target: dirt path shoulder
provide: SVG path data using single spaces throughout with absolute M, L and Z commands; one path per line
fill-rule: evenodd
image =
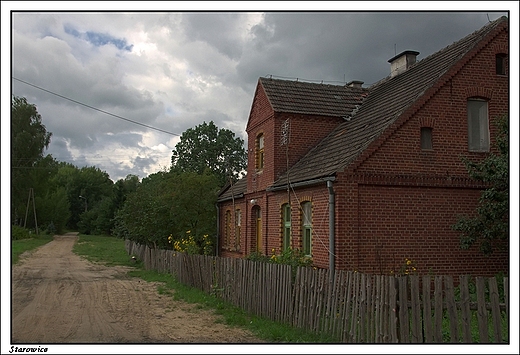
M 171 296 L 157 294 L 157 283 L 149 283 L 139 279 L 127 277 L 127 267 L 109 267 L 89 262 L 73 253 L 72 248 L 78 238 L 74 233 L 61 236 L 55 236 L 54 240 L 28 255 L 22 256 L 21 261 L 12 267 L 12 344 L 99 343 L 256 343 L 261 341 L 242 329 L 232 328 L 218 322 L 218 318 L 210 311 L 198 309 L 196 305 L 173 300 Z

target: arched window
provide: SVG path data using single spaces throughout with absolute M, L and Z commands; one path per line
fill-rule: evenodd
M 263 246 L 262 225 L 262 215 L 261 210 L 259 206 L 254 206 L 252 210 L 251 216 L 253 217 L 252 225 L 254 230 L 254 234 L 256 237 L 256 247 L 255 251 L 261 253 L 263 253 Z
M 291 209 L 290 205 L 287 203 L 282 205 L 282 224 L 283 246 L 283 250 L 287 249 L 291 247 Z
M 225 216 L 225 225 L 224 240 L 223 247 L 228 247 L 229 245 L 231 234 L 231 211 L 229 210 L 227 210 Z
M 257 136 L 256 141 L 256 169 L 260 170 L 263 169 L 264 165 L 264 137 L 263 133 L 261 133 Z
M 488 102 L 485 100 L 477 98 L 470 98 L 467 102 L 468 135 L 468 150 L 478 152 L 489 152 L 490 133 L 489 131 L 488 108 Z
M 236 209 L 235 214 L 235 249 L 240 252 L 241 244 L 241 211 L 240 209 Z
M 302 249 L 305 256 L 311 256 L 312 240 L 312 206 L 311 202 L 307 201 L 302 203 L 301 207 L 301 211 L 302 217 L 301 215 L 302 227 Z

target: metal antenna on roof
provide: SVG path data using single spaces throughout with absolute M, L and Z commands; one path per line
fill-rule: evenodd
M 489 14 L 485 14 L 487 15 L 488 22 L 491 22 L 489 16 Z

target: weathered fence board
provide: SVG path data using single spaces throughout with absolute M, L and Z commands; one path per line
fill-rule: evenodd
M 464 343 L 472 343 L 470 328 L 471 324 L 470 297 L 469 292 L 469 280 L 468 276 L 464 275 L 459 277 L 460 283 L 460 292 L 461 312 L 461 316 L 463 335 L 463 339 Z
M 331 275 L 327 269 L 299 267 L 294 270 L 291 266 L 212 256 L 192 255 L 165 250 L 153 249 L 127 241 L 125 247 L 127 252 L 143 262 L 144 268 L 172 274 L 177 281 L 227 301 L 249 313 L 318 333 L 327 333 L 346 343 L 440 343 L 448 341 L 454 343 L 490 343 L 508 342 L 508 333 L 505 338 L 503 324 L 509 324 L 509 286 L 507 277 L 503 277 L 503 300 L 500 299 L 499 286 L 495 278 L 475 277 L 476 302 L 472 301 L 470 291 L 471 279 L 466 275 L 459 276 L 458 294 L 456 294 L 452 276 L 404 276 L 368 275 L 350 271 L 337 270 Z M 475 320 L 479 338 L 470 332 Z

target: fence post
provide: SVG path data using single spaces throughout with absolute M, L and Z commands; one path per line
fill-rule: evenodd
M 424 339 L 426 343 L 433 343 L 432 315 L 431 308 L 431 276 L 427 275 L 422 278 L 422 284 L 423 296 L 422 301 L 423 315 Z
M 488 328 L 488 313 L 486 308 L 485 297 L 485 279 L 481 277 L 477 277 L 476 280 L 477 302 L 477 310 L 478 322 L 479 334 L 480 338 L 479 339 L 480 343 L 489 343 Z
M 407 283 L 408 279 L 406 276 L 398 277 L 399 290 L 398 294 L 399 308 L 399 318 L 400 340 L 401 343 L 410 343 L 410 322 L 408 310 L 408 304 Z
M 457 312 L 454 295 L 453 281 L 453 277 L 449 276 L 445 276 L 445 285 L 446 301 L 450 322 L 450 340 L 452 343 L 456 343 L 459 341 L 458 336 L 458 325 Z
M 419 277 L 415 275 L 409 275 L 411 291 L 411 306 L 412 318 L 411 316 L 412 324 L 412 329 L 411 327 L 412 335 L 412 343 L 423 343 L 422 330 L 421 311 L 420 296 Z
M 495 277 L 489 279 L 489 292 L 491 305 L 492 317 L 493 321 L 495 342 L 498 343 L 502 343 L 501 320 L 501 315 L 499 303 L 500 302 L 497 284 L 497 281 Z
M 464 343 L 472 343 L 471 330 L 471 319 L 470 304 L 469 306 L 470 301 L 468 279 L 468 275 L 463 275 L 459 277 L 460 281 L 460 301 L 461 315 L 463 338 Z

